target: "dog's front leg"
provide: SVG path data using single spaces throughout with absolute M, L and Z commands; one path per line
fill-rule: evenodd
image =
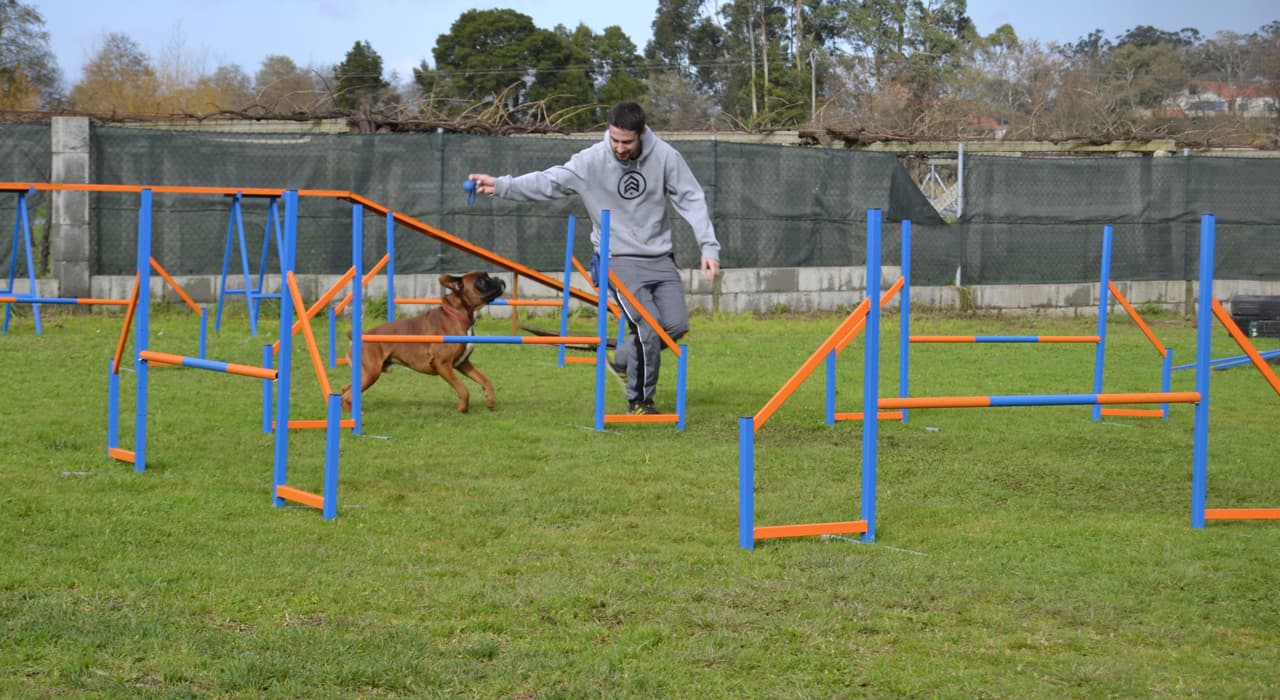
M 440 377 L 450 384 L 458 395 L 458 412 L 467 413 L 469 409 L 469 392 L 463 382 L 459 379 L 452 366 L 446 362 L 442 363 L 436 363 L 437 371 Z
M 496 400 L 494 389 L 490 380 L 482 373 L 468 360 L 457 367 L 463 374 L 479 384 L 483 388 L 486 398 L 486 406 L 491 410 L 495 408 Z

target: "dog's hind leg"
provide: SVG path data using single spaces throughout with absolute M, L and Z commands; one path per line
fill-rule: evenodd
M 481 373 L 468 359 L 456 367 L 463 374 L 479 384 L 483 388 L 486 398 L 486 406 L 491 410 L 495 408 L 496 400 L 494 389 L 492 383 L 487 376 Z

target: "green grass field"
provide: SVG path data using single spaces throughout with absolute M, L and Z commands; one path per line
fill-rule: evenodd
M 747 552 L 737 542 L 737 417 L 754 414 L 837 325 L 841 317 L 695 316 L 690 336 L 689 426 L 625 425 L 592 431 L 593 369 L 557 366 L 551 347 L 481 346 L 473 357 L 498 387 L 498 408 L 459 415 L 445 383 L 401 369 L 385 377 L 365 397 L 365 437 L 343 434 L 339 518 L 327 522 L 313 509 L 271 507 L 272 436 L 262 433 L 260 381 L 193 369 L 152 368 L 146 472 L 106 459 L 107 368 L 121 325 L 116 314 L 60 315 L 46 306 L 43 336 L 20 314 L 0 341 L 0 697 L 1018 697 L 1275 697 L 1280 690 L 1280 522 L 1212 522 L 1202 531 L 1190 527 L 1193 408 L 1174 404 L 1169 420 L 1114 418 L 1093 422 L 1090 407 L 918 410 L 907 423 L 881 423 L 876 543 L 814 537 L 766 541 Z M 813 377 L 757 436 L 756 518 L 760 526 L 858 518 L 861 438 L 858 424 L 824 425 L 821 377 Z M 1210 507 L 1280 507 L 1275 431 L 1279 397 L 1249 366 L 1213 373 L 1208 489 Z M 1093 345 L 915 345 L 912 354 L 912 395 L 1092 393 Z M 1093 335 L 1093 319 L 923 316 L 912 319 L 914 334 Z M 1116 318 L 1109 334 L 1107 391 L 1157 391 L 1160 362 L 1134 325 Z M 210 358 L 256 365 L 276 329 L 266 322 L 255 339 L 242 316 L 228 318 L 209 344 Z M 323 431 L 298 431 L 291 436 L 290 482 L 319 492 L 323 467 Z M 198 326 L 180 310 L 161 310 L 152 321 L 152 350 L 195 355 Z M 294 417 L 323 418 L 323 402 L 305 356 L 295 357 Z M 1180 363 L 1194 360 L 1195 329 L 1181 316 L 1148 319 Z M 841 410 L 860 410 L 861 341 L 841 356 Z M 897 317 L 884 323 L 884 394 L 897 391 Z M 122 375 L 121 444 L 133 447 L 133 373 Z M 669 359 L 658 398 L 660 408 L 673 406 L 675 366 Z M 1240 354 L 1225 333 L 1214 332 L 1214 357 Z M 486 320 L 477 333 L 509 333 L 508 320 Z M 1193 371 L 1175 372 L 1173 390 L 1194 389 Z M 625 406 L 620 387 L 610 379 L 611 410 Z M 329 370 L 337 388 L 349 373 Z

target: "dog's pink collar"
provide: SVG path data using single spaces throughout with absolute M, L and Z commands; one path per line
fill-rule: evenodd
M 467 318 L 458 314 L 447 306 L 442 305 L 440 307 L 445 314 L 462 323 L 468 325 L 470 328 L 470 320 Z

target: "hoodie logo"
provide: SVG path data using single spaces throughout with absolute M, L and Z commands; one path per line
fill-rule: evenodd
M 624 174 L 620 179 L 618 183 L 618 193 L 623 199 L 630 200 L 638 198 L 645 193 L 647 186 L 645 178 L 639 172 L 631 171 Z

